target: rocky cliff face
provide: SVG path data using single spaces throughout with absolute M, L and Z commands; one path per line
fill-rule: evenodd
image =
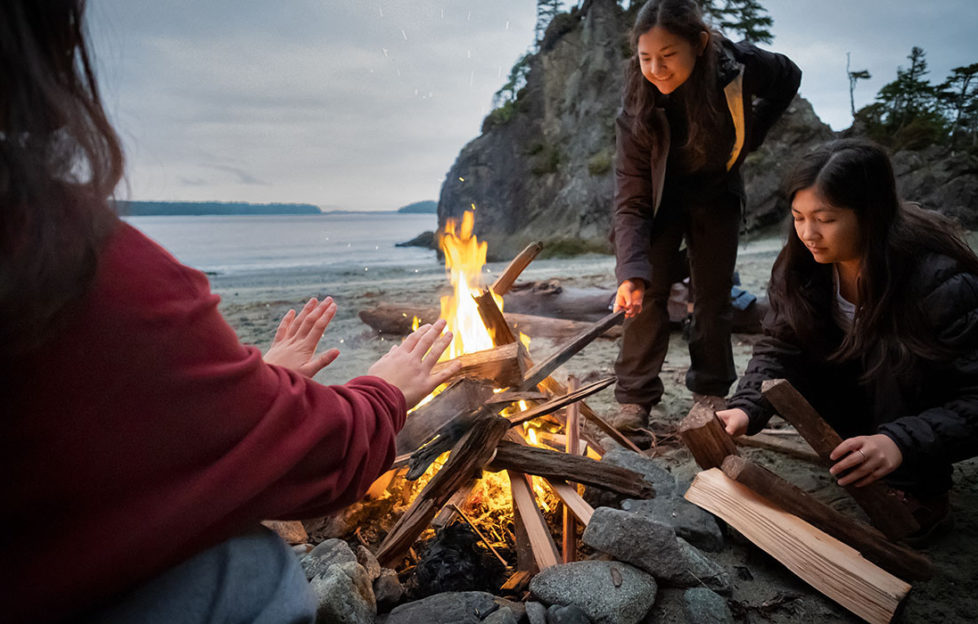
M 627 51 L 626 34 L 633 18 L 613 0 L 587 0 L 582 8 L 553 21 L 539 52 L 532 57 L 526 86 L 520 93 L 512 117 L 504 123 L 487 116 L 482 134 L 463 148 L 442 186 L 438 207 L 439 226 L 473 208 L 476 212 L 475 234 L 488 242 L 490 260 L 508 260 L 534 239 L 545 241 L 545 253 L 608 251 L 614 192 L 614 122 L 620 102 Z M 755 231 L 777 224 L 787 210 L 778 197 L 778 188 L 786 169 L 797 155 L 836 135 L 820 121 L 808 102 L 799 97 L 769 134 L 762 148 L 747 158 L 743 170 L 748 193 L 745 231 Z M 959 217 L 967 227 L 978 227 L 978 169 L 974 158 L 963 154 L 947 166 L 938 166 L 925 152 L 909 155 L 897 154 L 894 159 L 904 195 Z

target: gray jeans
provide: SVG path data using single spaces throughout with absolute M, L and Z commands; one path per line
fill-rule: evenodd
M 311 624 L 315 621 L 316 601 L 295 554 L 276 534 L 262 527 L 251 532 L 228 540 L 196 555 L 144 584 L 119 597 L 115 603 L 83 619 L 88 624 L 195 624 L 200 623 Z

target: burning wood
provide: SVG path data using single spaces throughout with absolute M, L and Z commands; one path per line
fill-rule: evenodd
M 432 374 L 436 374 L 456 361 L 461 362 L 462 367 L 454 379 L 462 377 L 472 379 L 491 381 L 497 387 L 519 386 L 525 377 L 529 355 L 521 343 L 517 342 L 474 352 L 462 354 L 451 360 L 440 362 L 432 369 Z

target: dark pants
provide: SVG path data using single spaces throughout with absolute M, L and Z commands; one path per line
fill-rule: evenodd
M 725 396 L 736 377 L 730 340 L 732 319 L 730 296 L 736 259 L 741 213 L 741 198 L 733 193 L 724 194 L 711 202 L 694 202 L 683 200 L 667 190 L 652 226 L 649 253 L 652 269 L 651 282 L 646 289 L 641 314 L 624 322 L 621 352 L 614 366 L 618 380 L 614 395 L 619 403 L 637 403 L 648 407 L 659 402 L 663 393 L 663 384 L 659 375 L 668 349 L 670 329 L 667 302 L 672 284 L 683 271 L 680 250 L 681 241 L 685 238 L 694 303 L 689 343 L 691 362 L 686 375 L 686 386 L 694 393 Z

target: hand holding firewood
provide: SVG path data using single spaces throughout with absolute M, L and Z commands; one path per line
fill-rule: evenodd
M 263 357 L 266 363 L 285 367 L 311 378 L 339 356 L 339 350 L 334 348 L 317 355 L 316 350 L 329 323 L 335 315 L 337 307 L 331 297 L 326 297 L 321 303 L 315 298 L 311 298 L 297 315 L 293 308 L 287 312 L 280 323 L 270 347 Z
M 379 377 L 399 388 L 404 395 L 408 408 L 412 407 L 437 387 L 456 374 L 461 367 L 461 362 L 455 361 L 433 374 L 432 370 L 441 355 L 451 342 L 452 336 L 451 332 L 442 333 L 446 325 L 444 320 L 440 319 L 433 325 L 424 325 L 410 335 L 400 344 L 395 346 L 368 370 L 368 374 Z

